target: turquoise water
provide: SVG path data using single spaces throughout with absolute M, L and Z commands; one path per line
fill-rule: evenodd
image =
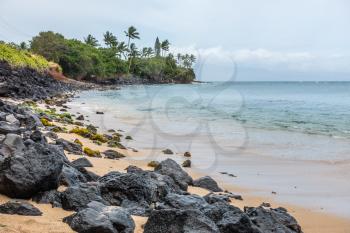
M 183 123 L 185 121 L 192 122 L 234 121 L 244 127 L 250 127 L 263 129 L 289 131 L 343 138 L 350 138 L 350 82 L 236 82 L 234 83 L 213 83 L 193 85 L 170 85 L 136 86 L 124 87 L 118 91 L 96 92 L 84 94 L 85 98 L 92 94 L 97 103 L 111 105 L 125 105 L 136 112 L 151 112 L 153 118 L 162 115 L 166 118 Z
M 140 86 L 124 86 L 120 90 L 102 91 L 89 91 L 81 93 L 81 98 L 75 100 L 76 104 L 86 102 L 85 108 L 90 108 L 90 113 L 98 110 L 107 113 L 99 118 L 97 123 L 106 129 L 121 126 L 136 138 L 139 144 L 146 148 L 160 148 L 175 144 L 179 151 L 191 150 L 195 143 L 201 141 L 201 146 L 197 145 L 197 149 L 205 147 L 212 152 L 212 156 L 223 155 L 228 157 L 244 153 L 265 156 L 302 160 L 350 160 L 350 82 L 235 82 L 233 83 L 208 83 L 189 85 L 162 85 Z M 126 124 L 119 124 L 122 121 L 133 121 L 126 129 Z

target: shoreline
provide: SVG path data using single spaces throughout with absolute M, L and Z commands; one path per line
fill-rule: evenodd
M 236 186 L 228 183 L 224 181 L 218 176 L 213 175 L 215 178 L 222 187 L 227 187 L 228 190 L 238 194 L 242 194 L 244 201 L 242 202 L 234 202 L 242 208 L 245 206 L 257 206 L 264 202 L 268 201 L 270 203 L 275 207 L 282 206 L 286 207 L 291 210 L 292 215 L 297 218 L 298 222 L 305 228 L 304 231 L 307 232 L 317 233 L 320 232 L 329 232 L 330 229 L 334 230 L 334 232 L 344 232 L 344 229 L 350 228 L 350 218 L 339 215 L 332 213 L 328 213 L 321 209 L 315 211 L 315 208 L 303 207 L 302 204 L 291 204 L 285 201 L 278 200 L 272 195 L 268 196 L 264 195 L 259 195 L 254 192 L 254 188 L 243 186 Z M 303 160 L 298 162 L 325 164 L 327 165 L 331 165 L 335 163 L 328 161 L 319 161 Z M 191 168 L 189 172 L 193 177 L 197 177 L 205 175 L 209 175 Z M 119 124 L 123 124 L 125 119 L 116 118 Z M 267 157 L 269 159 L 275 160 L 280 161 L 278 160 L 284 161 L 282 159 Z M 178 157 L 181 161 L 181 156 L 177 154 L 171 158 Z M 151 148 L 148 150 L 160 151 L 160 148 L 155 149 Z M 91 120 L 94 118 L 93 115 L 88 118 Z M 69 111 L 75 110 L 74 111 L 78 110 L 73 108 Z M 97 122 L 91 122 L 93 123 L 98 125 Z M 88 104 L 84 106 L 84 107 L 88 107 Z M 162 158 L 166 158 L 164 155 Z M 135 143 L 137 144 L 137 140 Z
M 298 133 L 293 133 L 290 138 L 299 140 L 296 144 L 288 145 L 286 138 L 288 133 L 281 134 L 276 132 L 262 131 L 251 140 L 253 134 L 248 130 L 250 138 L 242 150 L 234 151 L 231 155 L 216 155 L 206 138 L 201 132 L 194 136 L 178 136 L 176 132 L 172 135 L 167 125 L 177 126 L 171 120 L 167 121 L 153 113 L 137 109 L 138 105 L 129 107 L 124 105 L 122 101 L 115 99 L 115 105 L 111 106 L 114 102 L 102 93 L 97 93 L 95 98 L 95 91 L 90 94 L 81 94 L 79 98 L 69 104 L 73 113 L 76 107 L 81 107 L 81 111 L 91 116 L 89 119 L 105 131 L 111 126 L 119 128 L 132 135 L 136 140 L 126 143 L 134 148 L 146 148 L 154 151 L 143 157 L 146 159 L 159 160 L 163 159 L 161 149 L 169 148 L 179 155 L 172 157 L 179 162 L 183 162 L 183 153 L 188 150 L 192 152 L 193 167 L 218 179 L 253 190 L 256 195 L 276 198 L 279 202 L 296 204 L 322 212 L 337 214 L 342 217 L 350 218 L 350 210 L 341 203 L 349 203 L 350 199 L 346 196 L 350 191 L 347 179 L 350 175 L 349 170 L 349 164 L 343 161 L 331 161 L 315 160 L 316 156 L 323 157 L 317 152 L 322 149 L 313 149 L 324 142 L 325 136 L 315 137 L 308 135 L 304 137 Z M 255 144 L 259 137 L 264 141 L 265 147 Z M 221 172 L 233 173 L 237 178 L 221 175 Z M 278 156 L 284 152 L 299 156 L 300 157 L 286 156 Z M 330 156 L 337 157 L 329 150 L 322 151 L 324 156 L 328 152 Z M 105 115 L 95 115 L 95 111 L 104 111 Z M 128 96 L 128 92 L 122 92 L 121 97 Z M 278 195 L 271 195 L 272 191 L 276 191 Z M 282 137 L 283 144 L 280 144 L 279 137 Z M 273 145 L 265 142 L 270 142 L 276 139 Z M 80 102 L 86 102 L 86 104 L 79 106 Z M 114 95 L 108 92 L 107 96 Z M 104 104 L 104 100 L 110 105 Z M 340 144 L 334 144 L 336 148 Z M 309 160 L 303 159 L 309 156 Z
M 282 206 L 287 208 L 292 215 L 296 218 L 303 228 L 304 232 L 309 233 L 313 233 L 330 232 L 330 228 L 334 233 L 343 233 L 345 229 L 350 229 L 350 218 L 335 214 L 331 213 L 327 213 L 321 210 L 320 211 L 310 208 L 288 203 L 288 202 L 275 200 L 277 199 L 272 196 L 268 197 L 262 195 L 258 195 L 250 188 L 242 186 L 236 186 L 225 182 L 221 179 L 219 177 L 215 177 L 219 184 L 221 186 L 226 189 L 235 193 L 243 196 L 244 201 L 234 201 L 233 204 L 242 208 L 245 206 L 258 206 L 264 202 L 269 202 L 273 207 L 277 207 Z M 192 168 L 185 170 L 189 172 L 189 174 L 195 178 L 202 176 L 207 174 L 199 172 Z M 331 162 L 319 161 L 309 161 L 305 160 L 306 163 L 313 162 L 318 162 L 321 164 L 332 164 Z M 173 155 L 168 158 L 180 157 L 179 155 Z M 132 161 L 133 163 L 140 162 L 137 159 Z M 69 111 L 76 110 L 78 109 L 71 109 Z M 139 153 L 143 153 L 141 149 Z M 90 116 L 90 121 L 93 117 Z M 97 122 L 90 122 L 95 124 Z M 121 120 L 118 117 L 117 120 Z M 163 158 L 167 158 L 165 155 Z M 137 140 L 135 143 L 137 144 Z
M 310 209 L 292 205 L 282 202 L 278 202 L 273 199 L 260 196 L 255 196 L 251 190 L 237 186 L 230 185 L 225 183 L 221 180 L 217 180 L 221 187 L 243 196 L 244 201 L 237 201 L 232 198 L 232 204 L 242 209 L 246 206 L 258 206 L 263 202 L 269 202 L 273 208 L 281 206 L 286 207 L 291 215 L 296 218 L 305 233 L 327 233 L 331 231 L 333 233 L 341 233 L 350 228 L 350 223 L 349 219 L 330 214 L 314 212 Z M 72 212 L 57 208 L 52 208 L 47 204 L 38 204 L 30 202 L 43 211 L 44 215 L 40 217 L 29 217 L 6 215 L 0 214 L 2 218 L 0 233 L 5 232 L 41 232 L 45 231 L 54 233 L 73 232 L 68 225 L 62 222 L 62 218 L 71 214 Z M 147 153 L 146 149 L 135 152 L 128 150 L 127 157 L 119 160 L 113 160 L 98 158 L 88 158 L 95 167 L 87 169 L 99 175 L 103 175 L 111 171 L 123 171 L 129 165 L 134 165 L 146 170 L 151 168 L 146 166 L 148 161 L 136 159 L 143 156 L 143 153 Z M 90 148 L 102 151 L 109 147 L 94 144 L 89 140 L 75 134 L 67 133 L 58 133 L 59 138 L 71 141 L 77 138 L 86 146 Z M 142 225 L 146 222 L 146 218 L 133 216 L 136 226 L 135 232 L 139 233 L 143 232 Z M 208 193 L 207 190 L 190 186 L 188 191 L 193 194 L 204 195 Z M 207 174 L 203 174 L 191 168 L 185 169 L 194 179 Z M 67 157 L 72 161 L 82 156 L 80 155 L 73 155 L 66 152 Z M 0 205 L 10 198 L 8 198 L 0 194 Z M 45 104 L 40 104 L 39 107 L 45 109 Z M 76 125 L 68 125 L 67 128 L 73 127 Z M 116 149 L 117 151 L 124 152 L 124 150 Z M 179 155 L 170 155 L 169 158 Z M 164 154 L 164 159 L 168 158 Z M 12 101 L 18 104 L 18 101 Z M 58 126 L 61 124 L 55 122 Z M 57 111 L 60 108 L 56 107 Z M 88 122 L 93 124 L 95 122 Z

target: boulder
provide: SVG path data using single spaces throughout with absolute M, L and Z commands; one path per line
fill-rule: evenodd
M 155 172 L 160 173 L 160 174 L 170 176 L 179 186 L 182 190 L 186 191 L 189 184 L 192 184 L 193 180 L 192 179 L 174 160 L 170 159 L 167 159 L 163 161 L 156 167 L 155 168 Z
M 17 125 L 18 126 L 20 125 L 20 121 L 17 119 L 16 118 L 13 114 L 10 114 L 6 116 L 5 119 L 5 120 L 11 124 Z
M 23 152 L 15 152 L 13 156 L 4 159 L 0 164 L 0 193 L 1 193 L 13 198 L 29 198 L 41 191 L 45 191 L 58 188 L 58 178 L 62 168 L 64 159 L 66 159 L 64 153 L 55 145 L 34 143 L 26 147 Z
M 192 156 L 190 152 L 185 152 L 184 155 L 184 157 L 191 157 Z
M 0 205 L 0 213 L 3 214 L 17 215 L 34 216 L 40 216 L 43 214 L 42 213 L 39 209 L 35 207 L 31 204 L 27 202 L 23 201 L 11 200 L 4 204 Z
M 42 135 L 41 131 L 37 130 L 35 130 L 32 134 L 31 132 L 30 139 L 33 140 L 35 142 L 43 142 L 43 143 L 47 141 L 45 137 Z
M 249 217 L 255 226 L 258 227 L 261 232 L 266 233 L 273 233 L 277 232 L 290 233 L 303 233 L 300 226 L 295 219 L 295 218 L 288 214 L 287 210 L 283 208 L 279 208 L 273 209 L 266 208 L 259 206 L 261 207 L 249 207 L 245 208 L 245 212 Z
M 53 208 L 54 207 L 62 207 L 61 200 L 61 193 L 56 190 L 49 190 L 51 191 L 40 192 L 34 196 L 33 195 L 32 200 L 40 204 L 51 204 Z
M 58 137 L 58 135 L 56 133 L 52 132 L 48 132 L 44 135 L 47 137 L 52 138 L 50 139 L 55 139 L 55 141 Z
M 6 121 L 6 116 L 9 115 L 5 112 L 0 111 L 0 121 Z
M 242 215 L 245 213 L 240 209 L 239 208 L 229 204 L 230 203 L 222 202 L 215 202 L 215 203 L 208 205 L 201 209 L 202 212 L 209 218 L 216 223 L 217 223 L 221 220 L 222 220 L 224 214 L 228 212 L 236 213 Z
M 93 167 L 92 163 L 87 159 L 84 157 L 80 158 L 77 158 L 79 159 L 73 161 L 72 164 L 73 166 L 77 168 L 84 167 Z
M 224 213 L 222 219 L 216 224 L 219 228 L 221 233 L 233 233 L 231 232 L 240 233 L 265 233 L 265 231 L 261 231 L 255 226 L 247 215 L 243 213 L 231 211 Z M 284 232 L 286 231 L 282 231 L 280 232 Z M 280 231 L 275 231 L 278 232 Z
M 107 150 L 102 153 L 105 155 L 105 158 L 112 159 L 117 159 L 126 157 L 125 155 L 121 153 L 114 150 Z
M 26 129 L 30 130 L 34 130 L 38 128 L 39 127 L 43 127 L 43 125 L 41 121 L 38 116 L 34 114 L 30 111 L 25 111 L 22 119 L 20 119 L 22 125 L 25 125 Z
M 17 153 L 21 153 L 25 148 L 25 146 L 22 137 L 16 134 L 7 134 L 2 146 L 0 150 L 0 153 L 7 157 L 10 156 L 14 155 L 17 151 Z
M 123 200 L 120 206 L 124 208 L 132 215 L 138 216 L 147 217 L 149 216 L 152 210 L 151 206 L 148 203 L 144 202 L 140 202 L 142 203 L 132 201 L 125 199 L 127 200 Z
M 88 207 L 70 216 L 66 217 L 63 221 L 69 225 L 74 231 L 86 233 L 133 233 L 135 228 L 135 224 L 129 213 L 125 209 L 118 207 L 106 206 L 98 202 L 91 202 L 86 206 Z
M 220 188 L 219 187 L 216 181 L 209 176 L 205 176 L 193 181 L 193 186 L 204 188 L 210 191 L 215 192 L 220 192 L 224 191 Z
M 191 167 L 191 160 L 186 160 L 182 163 L 182 167 Z
M 161 151 L 165 154 L 171 155 L 169 154 L 174 154 L 174 152 L 170 149 L 165 149 Z
M 162 205 L 157 207 L 159 208 L 157 209 L 179 209 L 183 210 L 188 209 L 194 209 L 201 210 L 209 206 L 209 205 L 205 200 L 205 199 L 199 196 L 194 194 L 192 195 L 184 195 L 172 193 L 169 193 L 164 199 L 164 201 Z
M 76 119 L 77 120 L 81 120 L 81 121 L 85 119 L 83 115 L 79 115 Z
M 128 200 L 140 203 L 141 202 L 151 203 L 157 199 L 157 186 L 148 178 L 141 175 L 132 173 L 127 173 L 111 172 L 106 175 L 100 178 L 99 181 L 101 184 L 101 192 L 104 199 L 111 205 L 121 205 L 122 201 L 128 199 Z
M 238 200 L 243 200 L 242 196 L 237 194 L 235 194 L 226 190 L 225 190 L 223 194 L 220 195 L 224 195 L 230 198 L 232 198 Z
M 89 203 L 93 201 L 99 202 L 107 204 L 102 198 L 101 195 L 100 190 L 97 184 L 95 183 L 82 183 L 80 184 L 75 186 L 71 186 L 67 188 L 64 192 L 61 193 L 62 207 L 63 209 L 67 210 L 71 210 L 78 211 L 83 209 L 86 208 Z
M 165 210 L 153 211 L 145 224 L 144 233 L 162 233 L 166 232 L 177 233 L 219 233 L 218 229 L 214 222 L 212 221 L 198 210 L 184 210 L 169 209 Z
M 76 185 L 80 183 L 85 183 L 88 181 L 85 176 L 85 175 L 81 173 L 78 169 L 68 164 L 64 164 L 62 168 L 62 171 L 59 177 L 59 183 L 60 185 L 69 186 Z
M 199 211 L 214 222 L 220 221 L 225 213 L 230 211 L 242 214 L 244 213 L 238 208 L 233 206 L 226 202 L 217 202 L 210 204 L 203 198 L 199 196 L 194 194 L 190 195 L 182 195 L 178 194 L 170 193 L 164 199 L 163 203 L 157 203 L 156 210 L 168 209 L 187 210 L 192 210 L 194 209 Z
M 0 135 L 0 143 L 1 143 L 5 140 L 6 136 L 7 135 L 1 134 Z
M 231 201 L 230 200 L 229 196 L 225 195 L 221 195 L 213 193 L 210 193 L 206 195 L 203 198 L 210 204 L 212 204 L 218 202 L 223 202 L 227 203 Z
M 144 205 L 144 203 L 150 204 L 155 202 L 160 201 L 168 194 L 174 192 L 179 192 L 180 189 L 174 182 L 170 177 L 155 173 L 154 172 L 144 171 L 135 167 L 127 167 L 128 173 L 111 172 L 104 176 L 99 179 L 101 190 L 102 195 L 105 200 L 111 205 L 120 205 L 124 200 L 128 200 L 134 202 Z
M 77 169 L 79 172 L 83 174 L 87 181 L 88 182 L 97 182 L 100 177 L 100 176 L 92 172 L 87 170 L 83 167 L 77 167 Z
M 22 131 L 21 130 L 18 125 L 9 123 L 9 122 L 4 121 L 0 121 L 0 134 L 6 134 L 10 133 L 14 134 L 18 134 Z
M 60 138 L 56 140 L 56 144 L 63 147 L 63 149 L 74 154 L 81 155 L 83 154 L 82 146 L 80 144 L 68 141 Z

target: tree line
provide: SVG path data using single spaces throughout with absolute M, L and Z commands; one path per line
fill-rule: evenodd
M 17 46 L 21 49 L 26 49 L 34 53 L 41 55 L 50 61 L 57 63 L 61 66 L 64 74 L 72 78 L 81 79 L 87 77 L 109 78 L 132 75 L 151 78 L 156 77 L 166 80 L 183 80 L 186 82 L 192 81 L 195 77 L 192 67 L 196 59 L 194 55 L 190 54 L 177 54 L 176 56 L 169 52 L 171 43 L 167 39 L 162 41 L 156 37 L 153 47 L 144 47 L 139 49 L 136 44 L 136 40 L 141 40 L 140 34 L 135 27 L 131 26 L 124 32 L 125 40 L 118 40 L 117 36 L 107 30 L 103 35 L 103 43 L 99 42 L 93 35 L 89 34 L 82 41 L 75 39 L 67 39 L 62 34 L 50 31 L 42 32 L 32 38 L 28 45 L 24 42 Z

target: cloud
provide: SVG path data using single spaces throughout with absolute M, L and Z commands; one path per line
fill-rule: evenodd
M 188 53 L 193 54 L 198 58 L 197 61 L 213 65 L 223 63 L 229 63 L 236 62 L 239 66 L 260 68 L 274 70 L 282 70 L 284 69 L 296 71 L 301 71 L 305 72 L 310 71 L 345 72 L 350 72 L 350 68 L 349 63 L 350 59 L 350 55 L 337 53 L 330 54 L 326 52 L 322 53 L 317 53 L 306 51 L 284 52 L 265 49 L 262 48 L 258 49 L 251 49 L 227 50 L 220 46 L 219 47 L 203 48 L 198 48 L 194 45 L 184 47 L 175 47 L 170 51 L 174 53 Z

